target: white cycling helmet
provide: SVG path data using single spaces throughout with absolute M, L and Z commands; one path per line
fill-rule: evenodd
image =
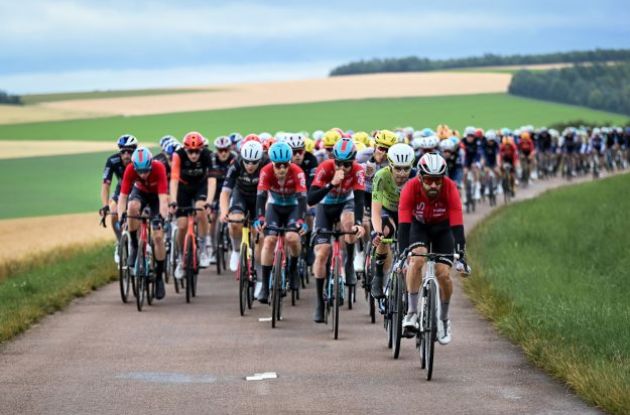
M 495 130 L 488 130 L 485 135 L 487 140 L 490 141 L 498 142 L 497 134 L 496 134 Z
M 397 143 L 390 147 L 387 153 L 387 157 L 389 161 L 390 165 L 394 166 L 405 167 L 411 167 L 413 163 L 415 158 L 415 154 L 413 149 L 409 145 L 401 143 Z
M 229 148 L 232 144 L 232 143 L 229 137 L 225 136 L 219 136 L 221 137 L 217 137 L 214 141 L 214 147 L 217 149 L 222 149 Z
M 248 161 L 258 161 L 262 159 L 263 153 L 263 146 L 260 142 L 252 140 L 247 142 L 242 145 L 240 150 L 240 154 L 243 160 Z
M 440 154 L 436 153 L 425 153 L 420 159 L 418 163 L 419 174 L 422 176 L 443 177 L 446 173 L 447 165 L 445 160 Z
M 262 142 L 263 142 L 273 137 L 269 132 L 263 132 L 258 135 Z
M 471 126 L 469 126 L 464 129 L 464 136 L 473 135 L 475 135 L 476 130 L 475 127 Z
M 323 139 L 325 132 L 321 130 L 317 130 L 312 133 L 312 138 L 314 141 L 318 141 L 322 139 Z
M 439 144 L 440 141 L 437 136 L 433 135 L 425 137 L 423 137 L 421 142 L 420 143 L 420 147 L 424 150 L 432 150 L 437 148 Z
M 413 149 L 416 150 L 420 149 L 423 141 L 424 139 L 424 137 L 416 137 L 410 143 Z
M 295 134 L 287 134 L 285 137 L 285 142 L 289 144 L 289 146 L 293 149 L 297 149 L 304 148 L 305 146 L 305 142 L 304 137 L 302 134 L 298 133 L 293 133 Z
M 439 147 L 440 151 L 445 152 L 443 151 L 447 151 L 454 152 L 454 151 L 456 147 L 455 143 L 451 140 L 447 139 L 440 141 Z

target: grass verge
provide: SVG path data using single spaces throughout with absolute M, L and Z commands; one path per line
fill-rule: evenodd
M 468 240 L 475 277 L 466 282 L 465 290 L 480 311 L 493 322 L 500 332 L 521 346 L 529 360 L 555 377 L 565 382 L 588 402 L 616 414 L 630 414 L 630 273 L 630 257 L 626 254 L 630 242 L 630 234 L 625 226 L 630 205 L 630 182 L 625 174 L 604 180 L 553 191 L 538 198 L 498 210 L 472 231 Z
M 61 309 L 75 298 L 80 297 L 117 278 L 117 273 L 111 257 L 111 242 L 83 247 L 75 247 L 55 251 L 57 259 L 53 260 L 51 255 L 38 257 L 35 262 L 15 268 L 13 273 L 0 280 L 0 343 L 7 341 L 25 330 L 43 317 Z

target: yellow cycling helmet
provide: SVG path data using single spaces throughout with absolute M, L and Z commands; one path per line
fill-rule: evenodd
M 307 137 L 307 138 L 304 139 L 304 147 L 306 152 L 312 153 L 314 152 L 315 142 L 313 139 Z
M 323 143 L 324 147 L 330 147 L 334 146 L 337 141 L 341 139 L 341 135 L 337 129 L 331 129 L 333 130 L 328 130 L 324 135 L 323 139 Z
M 439 139 L 445 139 L 449 138 L 452 134 L 452 133 L 448 125 L 444 124 L 439 124 L 436 129 L 436 133 Z
M 389 148 L 390 147 L 398 142 L 398 135 L 390 130 L 381 130 L 376 133 L 375 140 L 376 145 L 381 145 Z
M 358 131 L 360 132 L 356 132 L 353 136 L 353 140 L 356 144 L 360 143 L 364 145 L 366 147 L 369 141 L 369 137 L 368 133 L 363 131 Z
M 362 142 L 355 142 L 356 151 L 359 152 L 366 149 L 368 147 Z

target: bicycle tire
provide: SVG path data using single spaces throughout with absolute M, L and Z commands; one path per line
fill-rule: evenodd
M 131 273 L 127 263 L 129 254 L 128 249 L 128 236 L 125 232 L 121 236 L 118 247 L 119 262 L 118 266 L 119 270 L 119 282 L 121 298 L 123 303 L 127 303 L 128 299 L 130 284 L 130 275 Z
M 336 260 L 333 275 L 334 280 L 333 283 L 333 288 L 334 292 L 333 297 L 333 331 L 334 339 L 337 340 L 339 333 L 339 315 L 341 294 L 343 289 L 341 286 L 340 281 L 341 276 L 340 269 L 340 264 Z
M 386 304 L 384 320 L 385 327 L 387 335 L 387 345 L 389 349 L 393 349 L 393 309 L 395 301 L 395 292 L 392 285 L 393 283 L 393 278 L 389 278 L 386 289 L 387 294 L 386 299 Z
M 156 267 L 155 260 L 152 253 L 150 258 L 146 258 L 147 268 L 147 272 L 146 291 L 147 289 L 146 296 L 147 303 L 149 306 L 153 305 L 153 299 L 155 298 L 156 282 L 155 265 Z M 155 252 L 153 244 L 151 242 L 151 253 Z
M 402 333 L 402 298 L 403 292 L 401 282 L 398 275 L 392 275 L 394 282 L 395 301 L 393 309 L 392 319 L 393 331 L 392 329 L 393 337 L 393 345 L 392 349 L 394 358 L 398 359 L 400 352 Z
M 246 307 L 248 303 L 249 279 L 247 268 L 248 261 L 247 258 L 247 249 L 242 245 L 240 260 L 237 272 L 238 272 L 239 284 L 239 303 L 240 315 L 244 316 Z
M 278 251 L 274 256 L 273 268 L 272 272 L 273 284 L 271 293 L 272 315 L 272 328 L 276 327 L 277 320 L 279 320 L 280 310 L 281 294 L 280 289 L 281 291 L 282 265 L 282 253 Z
M 217 274 L 221 276 L 221 263 L 220 256 L 222 252 L 222 247 L 223 239 L 222 235 L 223 227 L 220 223 L 219 225 L 219 229 L 218 227 L 216 235 L 215 252 L 214 252 L 216 264 Z
M 194 274 L 193 259 L 193 254 L 192 238 L 188 235 L 186 235 L 184 245 L 185 266 L 186 292 L 186 302 L 190 303 L 192 295 L 193 278 Z
M 427 327 L 424 334 L 425 336 L 426 360 L 427 374 L 427 381 L 431 381 L 432 377 L 434 364 L 434 358 L 437 324 L 436 307 L 437 287 L 435 283 L 431 281 L 428 285 L 427 302 Z
M 143 241 L 139 241 L 138 246 L 136 258 L 137 281 L 137 292 L 136 301 L 137 309 L 140 313 L 142 311 L 144 304 L 146 289 L 146 273 L 145 246 L 144 248 L 145 242 Z
M 369 306 L 369 310 L 370 320 L 372 324 L 375 324 L 376 320 L 376 302 L 374 298 L 370 295 L 369 296 L 369 301 L 368 299 Z

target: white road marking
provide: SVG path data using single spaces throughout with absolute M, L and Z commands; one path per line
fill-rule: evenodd
M 276 372 L 265 372 L 261 373 L 255 373 L 255 374 L 251 376 L 247 376 L 246 379 L 248 381 L 256 381 L 270 379 L 275 379 L 278 377 Z

